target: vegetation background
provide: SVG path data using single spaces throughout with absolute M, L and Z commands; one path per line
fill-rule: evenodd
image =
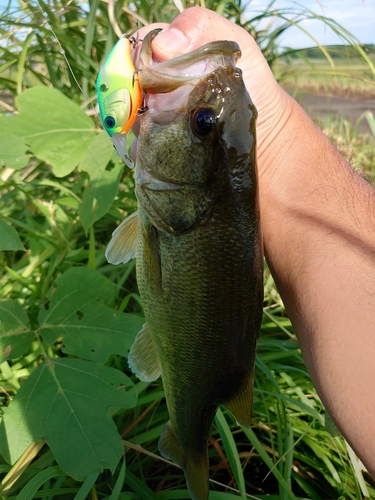
M 133 176 L 115 154 L 99 122 L 95 99 L 94 84 L 98 69 L 120 34 L 136 31 L 135 20 L 142 24 L 172 20 L 182 8 L 194 5 L 195 1 L 97 0 L 26 1 L 10 1 L 0 14 L 0 297 L 0 495 L 9 499 L 26 500 L 34 498 L 59 499 L 189 499 L 181 469 L 158 456 L 157 439 L 168 417 L 161 380 L 151 384 L 138 381 L 128 369 L 126 358 L 130 346 L 143 321 L 142 303 L 138 294 L 133 262 L 115 267 L 107 264 L 104 253 L 112 232 L 123 218 L 136 209 Z M 375 498 L 375 484 L 328 417 L 312 384 L 281 299 L 265 263 L 265 294 L 263 322 L 257 360 L 252 429 L 238 428 L 231 414 L 223 408 L 217 412 L 209 443 L 211 500 L 230 500 L 234 498 L 285 499 L 350 499 Z M 299 88 L 372 95 L 375 82 L 374 54 L 331 19 L 320 19 L 341 35 L 345 47 L 279 51 L 277 40 L 286 29 L 315 14 L 292 3 L 288 9 L 274 11 L 272 3 L 263 13 L 252 16 L 250 7 L 239 0 L 198 2 L 240 24 L 256 38 L 277 78 L 293 93 Z M 375 176 L 374 151 L 375 121 L 371 112 L 359 119 L 367 121 L 371 134 L 359 134 L 358 125 L 341 118 L 321 125 L 353 164 L 371 181 Z M 265 17 L 270 20 L 265 29 L 258 26 Z

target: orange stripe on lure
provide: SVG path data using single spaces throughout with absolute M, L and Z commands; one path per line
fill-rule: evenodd
M 131 55 L 131 45 L 137 42 L 133 39 L 124 35 L 116 44 L 101 67 L 96 82 L 96 89 L 100 113 L 103 124 L 112 141 L 117 153 L 128 167 L 133 168 L 134 164 L 130 157 L 128 156 L 126 146 L 126 135 L 134 123 L 138 112 L 142 105 L 143 95 L 139 82 L 138 77 Z

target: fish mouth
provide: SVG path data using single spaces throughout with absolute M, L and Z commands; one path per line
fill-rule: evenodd
M 217 69 L 235 65 L 241 54 L 240 48 L 235 41 L 221 40 L 209 43 L 191 52 L 169 60 L 161 62 L 157 62 L 153 60 L 151 43 L 160 31 L 160 29 L 155 29 L 148 33 L 143 41 L 142 50 L 140 55 L 139 72 L 139 79 L 143 90 L 149 94 L 168 93 L 182 86 L 189 84 L 195 86 L 202 78 L 207 76 Z
M 138 70 L 139 81 L 143 90 L 147 95 L 147 114 L 154 123 L 161 126 L 182 120 L 191 105 L 189 99 L 197 85 L 204 82 L 219 69 L 224 71 L 233 72 L 237 61 L 241 55 L 240 48 L 236 42 L 225 40 L 211 42 L 187 54 L 161 62 L 154 60 L 152 50 L 152 41 L 161 30 L 157 29 L 148 33 L 143 41 Z

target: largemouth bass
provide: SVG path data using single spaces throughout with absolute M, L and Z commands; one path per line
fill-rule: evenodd
M 135 173 L 138 211 L 126 219 L 116 230 L 107 251 L 108 261 L 115 263 L 125 262 L 136 255 L 137 280 L 145 311 L 146 325 L 136 338 L 129 355 L 130 368 L 143 380 L 155 380 L 161 373 L 170 418 L 161 435 L 159 445 L 160 453 L 183 468 L 191 496 L 195 500 L 206 500 L 208 496 L 208 460 L 207 443 L 213 419 L 219 405 L 225 404 L 240 425 L 249 426 L 252 408 L 254 363 L 262 313 L 263 287 L 263 256 L 258 203 L 255 126 L 257 112 L 243 83 L 241 71 L 235 65 L 241 51 L 236 43 L 227 41 L 211 43 L 189 54 L 167 62 L 151 64 L 151 40 L 156 34 L 152 32 L 144 41 L 139 76 L 143 90 L 148 93 L 148 110 L 142 115 Z

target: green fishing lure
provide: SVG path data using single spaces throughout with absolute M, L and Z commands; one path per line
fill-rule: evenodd
M 126 135 L 129 131 L 134 123 L 139 109 L 141 108 L 143 95 L 136 70 L 131 55 L 131 47 L 134 40 L 124 35 L 113 48 L 104 63 L 101 67 L 96 82 L 96 89 L 100 113 L 103 124 L 112 141 L 117 153 L 123 160 L 126 165 L 130 168 L 134 168 L 134 163 L 128 155 L 126 148 Z

